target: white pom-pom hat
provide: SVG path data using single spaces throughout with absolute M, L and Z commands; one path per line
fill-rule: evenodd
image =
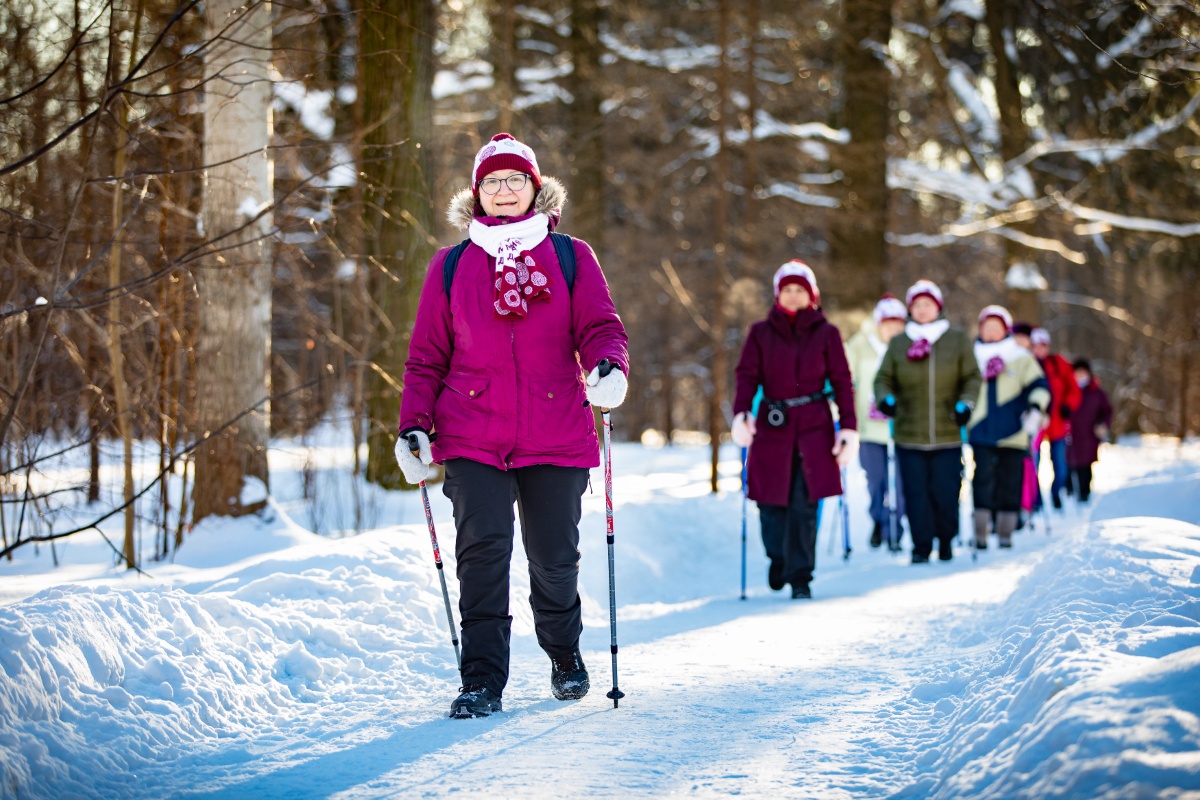
M 932 299 L 937 305 L 940 311 L 943 309 L 943 296 L 939 287 L 933 282 L 926 279 L 922 279 L 913 284 L 908 290 L 906 294 L 906 305 L 909 309 L 918 297 L 926 296 Z
M 978 321 L 981 326 L 988 317 L 994 317 L 1002 321 L 1005 326 L 1006 333 L 1012 333 L 1013 321 L 1011 314 L 1005 307 L 998 305 L 990 305 L 981 310 Z
M 906 320 L 908 316 L 907 309 L 904 303 L 890 293 L 886 293 L 877 303 L 873 312 L 873 320 L 877 326 L 883 321 L 887 319 Z
M 793 259 L 780 267 L 776 272 L 773 279 L 774 295 L 778 297 L 782 288 L 787 285 L 795 283 L 803 286 L 812 298 L 812 304 L 814 308 L 820 305 L 820 296 L 815 273 L 808 265 L 797 259 Z

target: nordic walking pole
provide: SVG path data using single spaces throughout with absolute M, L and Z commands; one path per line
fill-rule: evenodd
M 852 552 L 849 529 L 849 512 L 845 501 L 845 497 L 848 490 L 847 479 L 848 475 L 846 467 L 840 467 L 840 476 L 842 488 L 842 492 L 838 497 L 838 517 L 841 521 L 843 538 L 843 562 L 848 561 Z M 839 421 L 834 421 L 835 441 L 840 430 Z
M 889 418 L 889 438 L 887 444 L 887 478 L 888 482 L 887 499 L 889 510 L 888 550 L 893 553 L 900 551 L 898 524 L 898 495 L 896 479 L 897 470 L 894 437 L 894 421 Z
M 971 487 L 971 507 L 974 508 L 973 485 L 973 476 L 975 467 L 973 453 L 973 448 L 971 448 L 972 477 L 968 480 L 965 475 L 965 455 L 969 446 L 967 430 L 965 426 L 961 426 L 960 429 L 961 438 L 963 443 L 964 465 L 964 480 L 967 485 Z M 978 544 L 975 540 L 974 532 L 972 532 L 969 543 L 971 551 L 971 556 L 972 562 L 978 561 Z M 959 521 L 961 540 L 961 513 Z
M 741 450 L 742 469 L 741 476 L 741 588 L 740 600 L 747 600 L 746 589 L 747 534 L 747 484 L 748 448 L 744 446 Z
M 461 671 L 461 656 L 456 624 L 453 615 L 438 542 L 425 481 L 421 480 L 419 485 L 432 546 L 435 563 L 440 583 L 452 641 L 458 666 Z M 419 444 L 415 433 L 411 433 L 406 437 L 410 450 L 419 457 Z
M 606 696 L 613 700 L 614 708 L 618 708 L 619 700 L 625 694 L 618 689 L 616 614 L 615 589 L 614 544 L 611 452 L 611 431 L 610 408 L 601 408 L 604 438 L 604 470 L 606 497 L 606 514 L 609 582 L 611 650 L 613 678 L 613 688 Z M 604 366 L 612 367 L 606 363 L 602 363 L 601 370 L 605 374 Z

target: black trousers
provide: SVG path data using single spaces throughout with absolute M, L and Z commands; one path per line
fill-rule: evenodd
M 538 464 L 506 471 L 467 459 L 447 460 L 444 493 L 452 502 L 457 535 L 456 554 L 460 594 L 462 662 L 461 675 L 464 686 L 485 686 L 500 696 L 507 684 L 512 616 L 509 607 L 509 577 L 514 538 L 514 502 L 519 510 L 523 543 L 528 558 L 531 592 L 530 598 L 538 644 L 551 656 L 568 654 L 578 648 L 582 625 L 578 588 L 581 497 L 588 483 L 589 469 Z
M 809 502 L 800 456 L 794 459 L 788 506 L 784 507 L 758 503 L 764 548 L 769 558 L 784 561 L 784 579 L 793 585 L 810 583 L 815 567 L 817 523 L 817 502 Z
M 1074 466 L 1070 468 L 1071 479 L 1068 487 L 1073 489 L 1079 501 L 1083 502 L 1087 502 L 1090 496 L 1092 477 L 1092 464 L 1083 464 L 1085 465 Z
M 972 492 L 975 509 L 1020 512 L 1025 460 L 1027 456 L 1026 450 L 980 445 L 973 445 L 974 469 Z
M 934 539 L 938 540 L 940 554 L 950 554 L 952 541 L 959 533 L 959 498 L 963 474 L 962 451 L 960 446 L 930 450 L 926 450 L 897 446 L 896 453 L 905 498 L 914 554 L 927 557 L 931 554 Z

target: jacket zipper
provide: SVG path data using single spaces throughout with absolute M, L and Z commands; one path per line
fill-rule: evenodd
M 929 403 L 930 445 L 936 444 L 935 425 L 935 379 L 934 381 L 936 356 L 932 345 L 931 344 L 929 363 Z

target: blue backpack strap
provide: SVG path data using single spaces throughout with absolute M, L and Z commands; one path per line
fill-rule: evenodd
M 462 254 L 470 243 L 470 238 L 464 240 L 450 250 L 445 259 L 443 265 L 443 282 L 445 293 L 449 298 L 450 291 L 457 266 Z
M 576 266 L 576 256 L 572 237 L 566 234 L 550 233 L 551 237 L 560 266 L 568 288 L 569 293 L 573 292 L 573 285 L 575 280 Z
M 572 293 L 577 264 L 573 240 L 568 234 L 550 233 L 551 238 L 569 293 Z M 445 292 L 448 298 L 459 260 L 467 247 L 472 242 L 469 238 L 464 240 L 450 250 L 443 263 L 443 283 Z

